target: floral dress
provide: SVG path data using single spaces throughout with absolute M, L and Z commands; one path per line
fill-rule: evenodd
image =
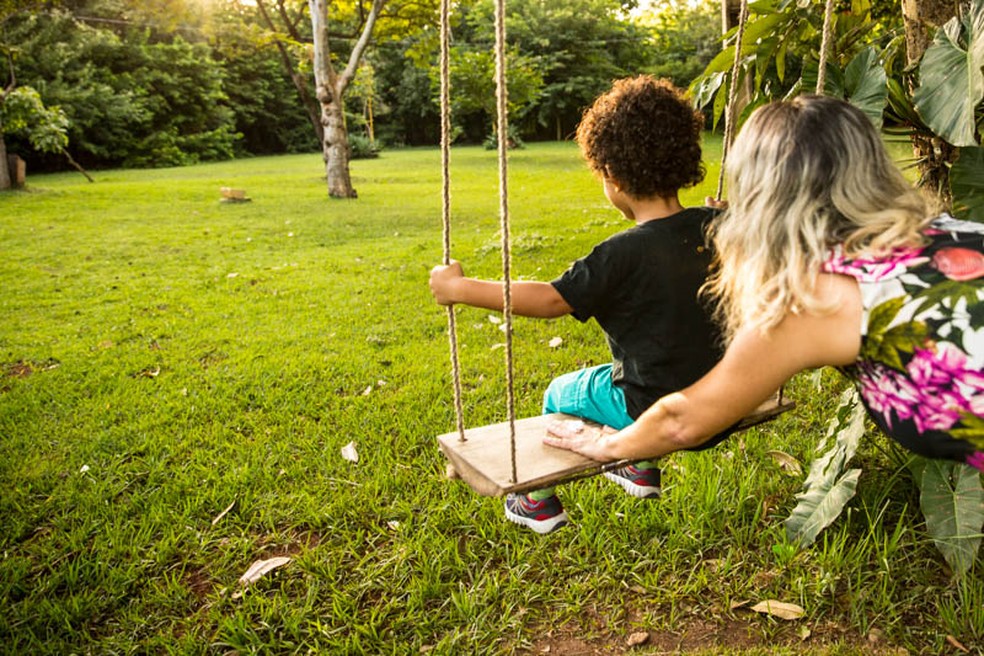
M 857 384 L 861 398 L 870 416 L 884 432 L 907 448 L 926 457 L 959 460 L 984 471 L 984 257 L 984 224 L 959 221 L 944 214 L 923 231 L 929 244 L 915 249 L 899 249 L 880 257 L 847 259 L 837 246 L 822 267 L 825 272 L 852 276 L 859 283 L 863 304 L 862 343 L 857 361 L 841 370 Z

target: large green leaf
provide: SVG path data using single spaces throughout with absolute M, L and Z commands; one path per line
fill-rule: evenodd
M 974 563 L 981 541 L 981 532 L 984 525 L 984 489 L 982 489 L 980 472 L 970 466 L 954 462 L 920 459 L 913 469 L 916 474 L 916 480 L 921 490 L 920 505 L 926 520 L 927 530 L 952 570 L 955 578 L 963 576 Z
M 984 147 L 966 147 L 959 149 L 959 157 L 952 167 L 950 173 L 950 184 L 953 201 L 953 211 L 956 216 L 963 219 L 984 222 Z
M 821 531 L 839 517 L 845 505 L 855 494 L 857 483 L 861 470 L 856 468 L 847 471 L 837 478 L 825 479 L 797 496 L 799 502 L 785 523 L 787 534 L 791 542 L 795 542 L 804 547 L 813 543 Z
M 962 20 L 958 17 L 953 18 L 937 32 L 932 43 L 923 56 L 920 66 L 920 85 L 914 93 L 914 104 L 930 128 L 954 146 L 976 146 L 976 130 L 975 111 L 984 96 L 984 6 L 984 2 L 975 2 L 970 4 Z
M 867 115 L 877 129 L 881 129 L 883 111 L 887 101 L 888 90 L 887 83 L 887 75 L 876 50 L 871 46 L 860 51 L 847 66 L 844 77 L 844 90 L 848 100 Z
M 857 54 L 843 71 L 832 62 L 827 63 L 824 90 L 824 94 L 845 99 L 865 113 L 877 129 L 881 128 L 883 111 L 888 101 L 888 90 L 887 75 L 878 53 L 873 47 L 866 47 Z M 817 84 L 819 66 L 818 62 L 807 62 L 803 67 L 801 80 L 803 89 L 813 92 Z
M 798 504 L 784 523 L 790 541 L 806 546 L 812 543 L 820 532 L 840 515 L 845 505 L 854 496 L 861 469 L 852 469 L 845 472 L 845 467 L 856 451 L 860 438 L 863 434 L 865 412 L 853 387 L 842 394 L 841 403 L 829 425 L 827 436 L 818 449 L 823 449 L 832 437 L 834 443 L 827 452 L 813 461 L 802 492 L 797 495 Z

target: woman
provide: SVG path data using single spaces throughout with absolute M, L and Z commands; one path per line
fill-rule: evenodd
M 835 365 L 855 382 L 871 418 L 892 438 L 923 456 L 956 460 L 984 468 L 984 225 L 931 216 L 921 194 L 904 180 L 885 152 L 877 131 L 863 113 L 840 99 L 806 96 L 761 107 L 751 116 L 734 145 L 728 163 L 730 207 L 713 228 L 720 267 L 707 289 L 716 299 L 731 343 L 722 361 L 696 384 L 660 399 L 627 428 L 611 435 L 567 434 L 560 428 L 544 442 L 600 460 L 653 457 L 698 445 L 752 411 L 794 373 L 810 368 Z

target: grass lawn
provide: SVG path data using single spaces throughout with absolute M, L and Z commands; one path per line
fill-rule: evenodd
M 94 185 L 75 174 L 30 176 L 28 190 L 0 195 L 0 652 L 12 654 L 408 654 L 587 653 L 786 654 L 955 654 L 984 649 L 984 575 L 980 566 L 955 584 L 922 525 L 917 496 L 900 453 L 872 434 L 856 459 L 864 474 L 849 509 L 807 550 L 787 545 L 783 525 L 803 478 L 783 472 L 770 450 L 784 451 L 806 465 L 812 459 L 844 382 L 832 371 L 803 374 L 788 386 L 798 410 L 704 453 L 679 453 L 665 460 L 664 499 L 638 502 L 600 478 L 571 483 L 560 491 L 574 525 L 542 538 L 504 521 L 500 503 L 443 479 L 444 463 L 433 436 L 454 429 L 445 313 L 430 300 L 426 274 L 441 258 L 439 152 L 429 149 L 384 152 L 380 159 L 353 162 L 357 201 L 329 201 L 319 155 L 264 158 L 165 170 L 96 172 Z M 627 225 L 608 204 L 571 144 L 534 144 L 511 155 L 510 188 L 514 276 L 548 281 L 598 241 Z M 495 152 L 462 147 L 453 151 L 453 251 L 470 275 L 497 277 L 500 270 Z M 560 373 L 609 359 L 595 324 L 516 319 L 516 411 L 536 415 L 546 383 Z M 486 311 L 463 308 L 458 313 L 468 426 L 505 419 L 502 335 Z M 769 598 L 801 605 L 806 617 L 789 622 L 750 611 L 750 605 Z M 257 559 L 292 558 L 245 589 L 237 581 Z M 695 205 L 716 188 L 717 166 L 709 163 L 708 181 L 683 199 Z M 244 187 L 252 203 L 220 204 L 221 186 Z M 358 463 L 341 457 L 349 442 L 357 447 Z M 630 636 L 644 633 L 647 642 L 630 648 Z

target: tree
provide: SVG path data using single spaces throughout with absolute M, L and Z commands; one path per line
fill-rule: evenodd
M 7 85 L 0 91 L 0 190 L 10 189 L 13 183 L 8 159 L 5 135 L 24 133 L 33 147 L 41 152 L 52 153 L 60 153 L 66 156 L 70 163 L 92 181 L 91 177 L 72 158 L 66 149 L 68 142 L 67 130 L 70 123 L 64 112 L 56 106 L 46 107 L 37 91 L 30 86 L 17 86 L 13 54 L 9 48 L 3 47 L 9 68 Z
M 490 129 L 494 137 L 496 126 L 496 108 L 495 54 L 487 49 L 475 50 L 466 46 L 452 48 L 450 55 L 451 92 L 452 115 L 457 121 L 471 114 L 477 114 L 484 129 Z M 543 85 L 542 77 L 535 60 L 517 53 L 513 49 L 506 55 L 508 116 L 514 120 L 519 120 L 532 101 L 536 99 Z M 433 82 L 435 90 L 439 82 L 435 75 Z
M 584 109 L 616 79 L 646 71 L 653 61 L 649 30 L 627 18 L 626 10 L 637 3 L 608 0 L 529 0 L 507 3 L 506 30 L 508 43 L 517 55 L 535 63 L 542 80 L 542 87 L 530 104 L 526 131 L 560 140 L 568 136 L 575 130 Z M 478 0 L 470 11 L 465 12 L 463 29 L 465 40 L 474 47 L 490 50 L 494 39 L 494 13 L 492 0 Z
M 852 0 L 849 12 L 839 7 L 832 17 L 832 49 L 827 63 L 825 93 L 848 99 L 867 113 L 879 128 L 911 139 L 921 175 L 920 184 L 961 217 L 984 220 L 984 203 L 980 199 L 984 177 L 984 150 L 980 145 L 984 122 L 984 0 L 974 0 L 958 6 L 957 15 L 937 28 L 932 22 L 946 14 L 924 8 L 906 19 L 904 32 L 899 14 L 874 16 L 879 6 L 868 0 Z M 777 4 L 766 2 L 750 4 L 750 15 L 741 45 L 742 63 L 738 84 L 751 79 L 752 97 L 739 122 L 755 107 L 772 99 L 803 92 L 813 92 L 818 78 L 820 37 L 825 3 L 818 2 Z M 691 86 L 700 105 L 712 105 L 715 119 L 721 114 L 730 84 L 730 70 L 735 48 L 733 29 L 727 37 L 732 42 Z
M 4 135 L 21 132 L 25 134 L 33 147 L 40 152 L 53 153 L 60 153 L 66 156 L 73 165 L 91 181 L 92 179 L 71 157 L 66 149 L 68 143 L 67 130 L 69 122 L 64 113 L 57 107 L 45 107 L 37 91 L 30 87 L 18 87 L 11 84 L 0 93 L 0 190 L 11 188 L 13 182 L 9 167 Z
M 653 45 L 653 62 L 648 71 L 655 76 L 670 79 L 678 86 L 685 87 L 704 70 L 707 65 L 719 52 L 721 34 L 720 3 L 703 0 L 696 2 L 689 0 L 668 0 L 640 15 L 639 22 L 651 30 Z
M 314 125 L 322 146 L 329 196 L 340 198 L 353 198 L 358 195 L 352 185 L 349 170 L 350 148 L 345 117 L 346 94 L 372 42 L 377 40 L 405 37 L 421 26 L 435 23 L 435 0 L 308 0 L 306 5 L 312 32 L 307 36 L 299 19 L 304 7 L 296 0 L 268 0 L 257 0 L 257 7 L 261 21 L 269 30 L 283 62 Z M 313 69 L 314 83 L 313 100 L 308 90 L 304 68 L 308 65 Z M 295 66 L 294 59 L 300 53 L 302 60 Z M 309 40 L 313 44 L 309 50 L 305 46 Z
M 92 166 L 169 166 L 232 157 L 236 138 L 234 116 L 223 90 L 224 72 L 200 32 L 188 31 L 196 38 L 193 42 L 176 33 L 160 34 L 143 23 L 133 23 L 124 18 L 93 17 L 83 13 L 84 20 L 64 11 L 20 13 L 7 19 L 4 34 L 18 49 L 17 80 L 38 90 L 45 104 L 60 106 L 70 120 L 69 137 L 81 161 Z
M 358 39 L 351 51 L 344 69 L 338 72 L 332 63 L 330 42 L 328 10 L 332 0 L 309 0 L 314 46 L 313 54 L 316 96 L 321 108 L 321 121 L 324 131 L 322 146 L 329 196 L 336 198 L 357 198 L 357 193 L 352 185 L 349 168 L 350 152 L 344 114 L 344 95 L 355 76 L 359 64 L 368 46 L 380 11 L 387 0 L 374 0 L 365 14 Z M 358 2 L 359 9 L 362 14 L 362 3 Z

